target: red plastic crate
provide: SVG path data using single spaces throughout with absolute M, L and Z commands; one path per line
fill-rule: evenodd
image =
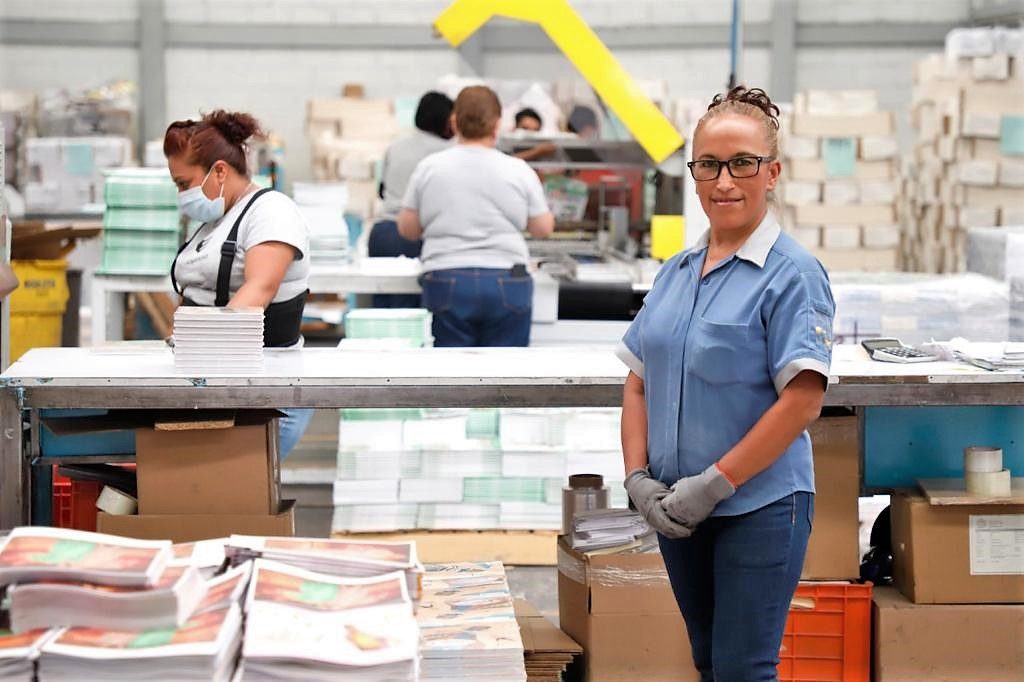
M 71 500 L 72 496 L 71 481 L 67 478 L 59 475 L 56 464 L 52 469 L 52 495 L 51 522 L 54 527 L 63 528 L 71 528 Z
M 871 626 L 872 585 L 844 583 L 800 583 L 790 609 L 783 639 L 778 670 L 780 681 L 849 682 L 867 682 L 870 678 Z
M 53 467 L 53 494 L 52 523 L 56 527 L 96 532 L 97 526 L 97 511 L 96 504 L 102 489 L 100 482 L 69 479 L 57 473 L 57 466 Z M 135 464 L 126 464 L 122 466 L 134 468 Z

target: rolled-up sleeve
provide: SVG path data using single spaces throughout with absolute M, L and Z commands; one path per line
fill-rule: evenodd
M 644 377 L 643 357 L 641 339 L 643 318 L 645 307 L 641 309 L 630 325 L 626 333 L 615 349 L 616 356 L 635 374 L 640 378 Z
M 810 370 L 820 374 L 827 384 L 832 353 L 835 306 L 826 273 L 820 272 L 802 272 L 793 277 L 778 297 L 768 319 L 767 340 L 770 374 L 777 393 L 781 393 L 788 383 L 802 371 Z

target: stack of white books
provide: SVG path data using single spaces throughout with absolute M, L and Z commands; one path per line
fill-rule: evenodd
M 412 503 L 400 503 L 398 504 L 339 504 L 335 506 L 332 518 L 332 533 L 363 532 L 381 532 L 416 529 L 417 525 L 420 505 Z
M 39 662 L 39 677 L 43 680 L 207 680 L 226 682 L 234 677 L 241 643 L 242 615 L 239 600 L 249 580 L 250 566 L 244 566 L 207 581 L 205 597 L 182 626 L 141 630 L 114 630 L 89 627 L 59 629 L 43 646 Z
M 635 545 L 645 537 L 651 535 L 653 531 L 640 514 L 631 510 L 610 508 L 577 513 L 574 517 L 571 538 L 572 547 L 582 552 Z
M 499 504 L 488 505 L 480 504 L 455 504 L 440 503 L 436 504 L 420 504 L 417 528 L 440 530 L 469 530 L 493 528 L 498 528 L 500 512 Z
M 405 576 L 409 593 L 415 598 L 419 596 L 423 571 L 423 565 L 418 560 L 415 542 L 385 542 L 336 539 L 268 537 L 232 535 L 226 549 L 226 554 L 234 565 L 250 559 L 261 558 L 324 574 L 346 577 L 374 577 L 398 571 Z
M 0 630 L 0 679 L 7 681 L 22 682 L 32 682 L 36 679 L 35 674 L 35 663 L 39 656 L 42 646 L 54 635 L 56 631 L 45 629 L 16 634 L 8 630 Z
M 513 604 L 503 566 L 500 562 L 431 565 L 424 577 L 422 598 L 416 612 L 421 634 L 421 681 L 525 682 L 526 676 L 522 638 L 515 617 Z
M 399 501 L 406 503 L 432 503 L 461 502 L 463 498 L 463 480 L 459 478 L 404 478 L 399 481 Z
M 436 478 L 458 478 L 488 476 L 500 476 L 502 472 L 502 452 L 495 450 L 475 449 L 473 450 L 429 450 L 421 452 L 420 476 Z
M 200 374 L 244 374 L 261 372 L 263 368 L 264 311 L 257 307 L 231 308 L 192 306 L 180 306 L 174 313 L 174 363 L 176 371 Z
M 560 529 L 562 521 L 562 508 L 560 504 L 552 504 L 540 502 L 501 502 L 499 506 L 500 510 L 499 524 L 502 529 Z
M 335 505 L 344 504 L 389 504 L 399 502 L 399 479 L 339 479 L 334 481 L 333 488 L 333 500 Z
M 246 602 L 247 619 L 243 650 L 242 677 L 246 680 L 347 680 L 365 682 L 411 682 L 417 679 L 419 633 L 404 575 L 400 571 L 368 578 L 343 578 L 305 570 L 277 562 L 257 558 Z

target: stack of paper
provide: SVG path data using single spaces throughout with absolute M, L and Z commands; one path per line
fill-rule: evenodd
M 424 576 L 423 597 L 417 609 L 421 635 L 421 680 L 511 682 L 526 682 L 522 642 L 503 566 L 500 562 L 458 564 L 432 565 Z
M 423 566 L 418 562 L 415 542 L 383 542 L 306 538 L 266 537 L 232 535 L 226 550 L 227 556 L 235 565 L 254 558 L 262 558 L 329 575 L 348 577 L 376 577 L 397 571 L 404 574 L 409 592 L 416 599 L 419 595 Z
M 181 306 L 174 313 L 174 361 L 176 371 L 203 374 L 232 374 L 261 372 L 263 368 L 263 348 L 264 314 L 261 308 L 227 308 L 192 306 Z
M 198 569 L 191 566 L 168 566 L 154 585 L 143 587 L 124 587 L 102 586 L 80 582 L 47 581 L 12 585 L 8 590 L 11 627 L 15 632 L 62 626 L 90 627 L 115 630 L 137 630 L 157 628 L 174 628 L 184 624 L 206 593 L 207 586 Z
M 467 530 L 497 528 L 500 514 L 500 510 L 497 504 L 491 505 L 469 504 L 420 504 L 417 528 L 444 530 Z
M 992 371 L 1003 370 L 1019 370 L 1024 367 L 1024 343 L 1007 342 L 1003 343 L 971 343 L 961 338 L 952 340 L 948 345 L 953 354 L 957 359 L 975 366 Z
M 502 453 L 502 477 L 532 477 L 561 478 L 565 477 L 567 464 L 567 453 L 563 448 L 553 447 L 544 449 L 537 448 L 528 450 L 507 450 Z
M 404 476 L 414 476 L 420 472 L 420 453 L 413 451 L 381 451 L 369 450 L 361 451 L 339 450 L 337 457 L 337 479 L 397 479 Z
M 573 548 L 584 552 L 595 550 L 634 545 L 642 538 L 652 533 L 651 528 L 639 513 L 626 509 L 602 509 L 578 513 L 574 516 L 571 543 Z
M 225 537 L 214 539 L 183 543 L 177 543 L 172 546 L 173 558 L 171 564 L 176 565 L 192 566 L 198 569 L 205 578 L 211 578 L 216 574 L 224 563 L 225 558 L 224 547 L 229 539 Z
M 310 262 L 312 266 L 337 266 L 349 261 L 349 235 L 344 215 L 348 201 L 348 193 L 344 183 L 315 183 L 295 182 L 293 186 L 293 198 L 308 227 L 309 232 Z
M 277 562 L 257 559 L 247 598 L 247 619 L 243 650 L 243 680 L 338 680 L 394 682 L 417 680 L 418 630 L 403 573 L 395 572 L 369 578 L 341 578 L 308 571 Z
M 332 519 L 332 533 L 363 532 L 382 532 L 413 529 L 417 528 L 420 504 L 407 504 L 359 505 L 336 505 Z
M 399 502 L 399 480 L 393 479 L 381 479 L 335 480 L 333 488 L 333 499 L 335 505 L 348 504 L 391 504 Z
M 232 679 L 241 642 L 242 616 L 238 601 L 249 579 L 249 567 L 245 566 L 208 581 L 206 595 L 187 622 L 179 627 L 144 630 L 107 630 L 95 628 L 72 628 L 58 631 L 54 638 L 44 645 L 39 662 L 39 679 L 48 680 L 198 680 L 226 681 Z
M 504 501 L 517 502 L 544 502 L 544 481 L 540 478 L 524 478 L 480 477 L 464 479 L 464 500 L 468 503 L 491 503 L 496 504 Z
M 16 583 L 26 583 L 47 580 L 88 582 L 97 585 L 133 587 L 146 587 L 156 584 L 172 557 L 171 543 L 167 541 L 145 541 L 88 532 L 46 527 L 19 527 L 0 540 L 0 586 Z
M 399 498 L 400 502 L 419 503 L 454 503 L 461 502 L 463 498 L 463 481 L 459 478 L 407 478 L 399 481 Z
M 42 647 L 57 631 L 43 629 L 19 634 L 15 634 L 8 630 L 0 630 L 0 679 L 5 680 L 31 682 L 35 679 L 35 662 L 38 658 Z
M 457 478 L 491 476 L 500 476 L 502 468 L 502 454 L 497 450 L 427 450 L 420 453 L 420 468 L 419 475 L 423 477 L 444 478 Z
M 560 504 L 535 503 L 529 502 L 501 502 L 500 506 L 499 526 L 503 529 L 514 529 L 557 530 L 561 529 L 562 519 L 562 508 Z

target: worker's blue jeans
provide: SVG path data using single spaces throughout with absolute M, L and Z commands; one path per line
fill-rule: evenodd
M 278 450 L 280 460 L 284 460 L 290 453 L 301 438 L 309 424 L 313 413 L 313 409 L 299 408 L 288 408 L 281 411 L 286 415 L 279 419 L 279 446 Z
M 421 278 L 423 304 L 433 315 L 432 331 L 436 347 L 528 346 L 532 312 L 533 281 L 528 275 L 512 276 L 510 269 L 462 268 L 426 272 Z
M 800 577 L 813 518 L 814 494 L 798 492 L 752 512 L 736 516 L 711 517 L 699 525 L 690 538 L 672 540 L 659 535 L 660 547 L 673 590 L 686 624 L 695 665 L 703 682 L 750 682 L 776 679 L 781 642 L 791 600 Z
M 404 256 L 410 258 L 419 258 L 423 242 L 408 240 L 401 236 L 398 230 L 396 220 L 380 220 L 373 226 L 368 239 L 368 256 L 373 257 L 391 257 Z M 420 294 L 374 294 L 372 299 L 374 308 L 417 308 L 421 306 Z

